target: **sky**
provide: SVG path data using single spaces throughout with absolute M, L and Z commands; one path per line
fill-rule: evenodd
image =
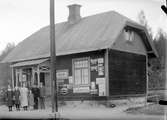
M 43 27 L 49 25 L 49 0 L 0 0 L 0 54 L 2 51 L 9 42 L 17 44 L 28 37 L 35 32 Z M 68 10 L 67 6 L 71 4 L 78 4 L 82 5 L 81 10 L 81 16 L 83 17 L 93 15 L 95 14 L 113 10 L 118 12 L 131 19 L 135 21 L 137 21 L 137 16 L 140 11 L 143 10 L 145 14 L 148 21 L 149 26 L 151 27 L 154 34 L 155 35 L 159 28 L 162 28 L 167 34 L 167 17 L 165 13 L 161 10 L 161 5 L 165 4 L 165 0 L 55 0 L 55 23 L 66 21 L 68 17 Z

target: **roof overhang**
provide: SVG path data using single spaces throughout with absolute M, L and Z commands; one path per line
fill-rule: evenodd
M 49 59 L 40 59 L 36 60 L 26 61 L 16 63 L 10 66 L 11 67 L 20 67 L 27 66 L 38 65 L 48 60 Z
M 78 51 L 74 50 L 64 51 L 60 51 L 56 53 L 56 56 L 62 56 L 74 54 L 81 53 L 90 52 L 95 51 L 99 51 L 104 50 L 110 47 L 106 46 L 102 46 L 104 47 L 96 48 L 82 49 L 76 50 Z M 28 61 L 28 64 L 31 63 L 30 60 L 31 62 L 32 60 L 32 65 L 34 65 L 33 61 L 34 63 L 35 61 L 41 59 L 39 60 L 46 59 L 48 60 L 50 57 L 50 53 L 47 54 L 41 55 L 33 57 L 26 58 L 22 59 L 18 59 L 11 61 L 7 61 L 7 62 L 11 63 L 15 63 L 15 64 L 24 62 L 23 63 L 23 64 L 27 64 Z M 6 61 L 4 61 L 1 63 L 6 63 Z M 27 63 L 24 63 L 25 62 Z
M 148 57 L 152 58 L 153 57 L 159 57 L 158 53 L 154 45 L 153 44 L 152 38 L 151 40 L 149 33 L 148 35 L 147 29 L 143 26 L 132 22 L 127 21 L 126 24 L 125 28 L 126 27 L 128 29 L 132 29 L 138 33 L 142 38 L 144 44 L 146 48 Z

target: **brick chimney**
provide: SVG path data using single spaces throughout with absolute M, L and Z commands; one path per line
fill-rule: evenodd
M 69 14 L 68 21 L 70 24 L 73 24 L 77 22 L 81 19 L 80 13 L 80 9 L 81 5 L 77 4 L 73 4 L 68 6 L 69 10 Z

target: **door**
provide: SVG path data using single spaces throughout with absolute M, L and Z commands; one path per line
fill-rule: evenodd
M 45 74 L 46 73 L 42 72 L 40 74 L 40 83 L 43 83 L 44 87 L 45 85 Z

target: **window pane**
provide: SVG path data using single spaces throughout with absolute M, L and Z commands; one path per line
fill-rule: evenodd
M 133 41 L 134 37 L 134 32 L 131 31 L 130 36 L 130 41 Z
M 75 65 L 75 68 L 78 68 L 79 64 L 79 62 L 77 60 L 74 65 Z
M 87 69 L 82 69 L 82 84 L 88 84 L 88 76 L 89 78 L 88 73 L 88 69 L 86 68 Z
M 81 70 L 77 69 L 75 71 L 75 84 L 81 84 Z
M 80 61 L 80 67 L 78 68 L 82 68 L 82 61 Z
M 129 40 L 129 35 L 130 37 L 129 31 L 125 30 L 124 29 L 124 34 L 125 40 L 129 41 L 127 40 Z
M 83 59 L 82 64 L 82 68 L 85 67 L 85 61 Z
M 88 67 L 88 61 L 85 61 L 85 67 Z

